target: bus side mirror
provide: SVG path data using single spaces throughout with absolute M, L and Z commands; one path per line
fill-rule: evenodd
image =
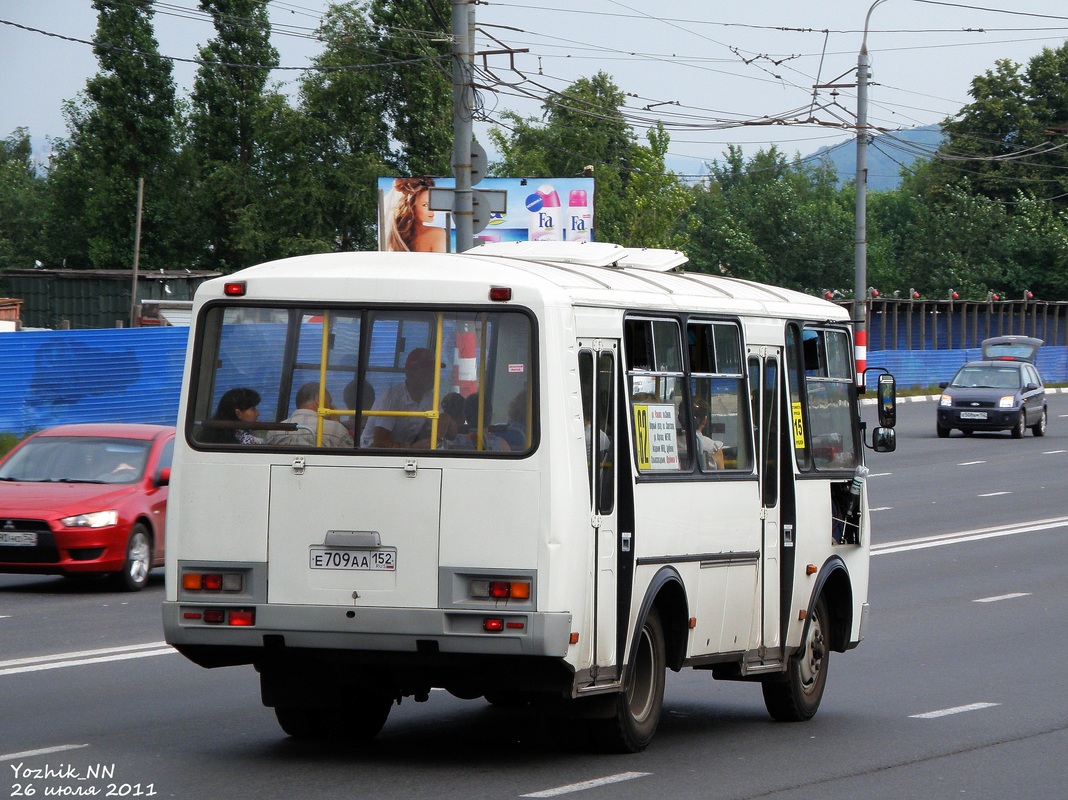
M 872 432 L 872 449 L 877 452 L 894 452 L 896 449 L 896 432 L 893 428 L 887 427 L 877 427 Z
M 893 428 L 896 423 L 896 383 L 894 377 L 888 373 L 878 375 L 877 388 L 877 398 L 880 426 L 887 428 Z

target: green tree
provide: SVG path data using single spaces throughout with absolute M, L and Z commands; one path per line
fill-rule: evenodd
M 270 69 L 278 65 L 278 53 L 270 43 L 270 25 L 265 4 L 259 0 L 200 0 L 201 10 L 212 15 L 216 36 L 198 51 L 204 63 L 198 68 L 191 97 L 191 147 L 199 167 L 197 212 L 207 241 L 206 266 L 228 272 L 260 261 L 270 252 L 268 231 L 274 223 L 274 213 L 266 202 L 268 194 L 258 150 L 264 135 L 262 127 L 272 116 L 273 101 L 267 87 Z
M 691 232 L 692 259 L 710 271 L 718 271 L 738 277 L 804 290 L 851 289 L 853 285 L 852 258 L 853 224 L 850 193 L 837 190 L 833 170 L 828 164 L 809 165 L 796 158 L 791 162 L 775 147 L 760 151 L 746 162 L 740 148 L 731 145 L 722 162 L 710 165 L 710 183 L 695 190 L 695 205 L 686 228 Z
M 1062 207 L 1068 206 L 1068 155 L 1065 145 L 1068 140 L 1068 47 L 1068 43 L 1056 49 L 1047 48 L 1030 60 L 1025 69 L 1008 60 L 997 61 L 993 69 L 973 79 L 970 94 L 974 100 L 942 125 L 947 136 L 936 157 L 935 173 L 939 186 L 957 185 L 961 178 L 967 178 L 972 191 L 1006 202 L 1014 202 L 1018 192 L 1052 200 Z
M 304 122 L 307 174 L 306 207 L 314 218 L 307 221 L 307 231 L 312 231 L 319 247 L 343 251 L 376 248 L 375 221 L 377 217 L 376 179 L 399 170 L 397 162 L 391 163 L 388 90 L 392 77 L 391 68 L 384 64 L 372 24 L 360 9 L 349 4 L 330 7 L 319 32 L 325 47 L 301 83 L 301 106 Z
M 451 3 L 447 0 L 371 0 L 369 7 L 370 20 L 374 28 L 378 58 L 382 64 L 385 110 L 390 124 L 389 135 L 398 145 L 394 160 L 400 172 L 415 176 L 443 176 L 451 174 L 451 157 L 453 146 L 452 115 Z
M 685 227 L 680 227 L 683 214 L 692 200 L 681 179 L 665 169 L 664 161 L 670 138 L 660 125 L 650 129 L 647 146 L 639 143 L 623 111 L 625 96 L 606 73 L 600 72 L 591 78 L 582 78 L 544 102 L 542 119 L 525 119 L 510 111 L 502 114 L 510 130 L 492 129 L 489 134 L 502 159 L 491 167 L 494 174 L 512 177 L 580 177 L 591 167 L 596 181 L 596 207 L 595 234 L 599 240 L 634 246 L 676 247 L 685 242 Z
M 178 117 L 170 62 L 160 57 L 152 26 L 153 3 L 149 0 L 93 0 L 99 19 L 93 47 L 101 70 L 88 81 L 85 92 L 64 106 L 70 138 L 56 143 L 49 178 L 50 209 L 48 231 L 52 260 L 73 267 L 115 268 L 132 263 L 137 179 L 145 179 L 145 201 L 140 252 L 144 263 L 165 265 L 176 242 L 171 221 L 175 209 L 167 198 L 174 196 L 175 153 L 178 131 Z
M 45 182 L 38 176 L 29 131 L 20 127 L 10 136 L 0 142 L 0 271 L 7 268 L 27 268 L 44 255 L 42 238 L 46 209 Z

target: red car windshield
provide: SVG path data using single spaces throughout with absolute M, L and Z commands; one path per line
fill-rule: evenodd
M 0 468 L 0 480 L 34 482 L 64 482 L 118 484 L 136 482 L 143 476 L 151 442 L 147 440 L 113 439 L 98 437 L 40 437 L 28 441 L 11 456 Z

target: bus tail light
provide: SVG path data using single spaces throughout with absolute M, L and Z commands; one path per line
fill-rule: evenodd
M 244 297 L 247 291 L 247 284 L 243 281 L 235 281 L 233 282 L 226 282 L 224 285 L 224 294 L 229 297 Z
M 255 610 L 240 608 L 208 608 L 198 612 L 185 612 L 184 618 L 191 620 L 199 619 L 208 624 L 215 625 L 224 625 L 236 627 L 251 627 L 255 625 Z
M 184 590 L 192 592 L 241 592 L 243 587 L 243 577 L 240 573 L 191 571 L 182 573 L 182 586 Z
M 526 600 L 530 599 L 531 584 L 529 580 L 515 580 L 493 579 L 491 580 L 472 580 L 470 584 L 470 593 L 472 598 L 499 600 L 513 599 L 518 600 Z

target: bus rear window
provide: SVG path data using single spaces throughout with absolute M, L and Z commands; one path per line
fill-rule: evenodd
M 499 454 L 530 451 L 534 442 L 533 348 L 530 318 L 521 312 L 456 310 L 406 311 L 358 308 L 221 306 L 208 307 L 199 326 L 187 428 L 191 441 L 201 447 L 295 449 L 322 448 L 389 452 L 443 450 L 464 454 Z

